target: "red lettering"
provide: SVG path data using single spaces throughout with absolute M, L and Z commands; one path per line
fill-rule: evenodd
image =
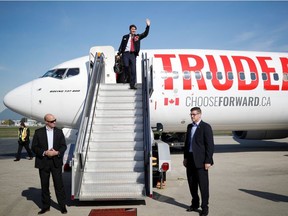
M 255 89 L 258 85 L 259 80 L 256 66 L 254 62 L 251 58 L 243 56 L 232 56 L 233 59 L 235 64 L 238 75 L 237 77 L 238 81 L 238 90 L 251 90 Z M 244 72 L 244 69 L 242 61 L 244 61 L 249 64 L 248 65 L 250 70 L 249 72 L 255 72 L 256 76 L 256 78 L 255 80 L 251 80 L 251 83 L 249 84 L 246 83 L 246 79 L 242 80 L 240 79 L 239 74 L 240 72 Z
M 162 59 L 163 69 L 166 72 L 170 72 L 171 74 L 172 70 L 171 58 L 175 58 L 176 56 L 173 54 L 155 54 L 154 57 L 156 58 L 160 58 Z M 173 90 L 173 79 L 172 77 L 168 77 L 168 78 L 164 80 L 164 89 L 167 90 Z
M 234 62 L 236 68 L 238 84 L 238 90 L 252 90 L 257 88 L 259 81 L 259 76 L 257 68 L 255 63 L 252 58 L 245 56 L 231 56 Z M 201 73 L 201 78 L 196 80 L 199 90 L 207 90 L 207 86 L 205 80 L 203 76 L 202 71 L 204 67 L 204 62 L 201 56 L 196 55 L 192 54 L 179 54 L 179 59 L 181 64 L 183 75 L 183 90 L 192 90 L 193 83 L 192 82 L 192 75 L 190 79 L 185 78 L 184 73 L 187 70 L 190 74 L 197 72 Z M 232 71 L 231 63 L 226 55 L 221 55 L 220 58 L 222 62 L 224 70 L 225 77 L 223 81 L 219 80 L 217 77 L 217 72 L 219 72 L 219 64 L 217 65 L 214 55 L 205 55 L 208 62 L 209 68 L 212 74 L 212 78 L 211 81 L 213 86 L 216 90 L 223 91 L 229 90 L 233 85 L 233 80 L 228 79 L 228 73 Z M 276 84 L 272 84 L 272 76 L 276 71 L 276 67 L 269 66 L 269 63 L 273 63 L 272 57 L 264 56 L 256 56 L 257 59 L 261 68 L 261 72 L 267 74 L 267 80 L 264 80 L 264 90 L 271 90 L 288 90 L 288 83 L 287 79 L 282 79 L 282 88 Z M 172 60 L 176 58 L 176 54 L 155 54 L 154 57 L 161 59 L 163 66 L 163 70 L 168 73 L 172 73 Z M 288 57 L 280 57 L 283 75 L 288 76 Z M 174 86 L 174 82 L 172 77 L 168 77 L 168 78 L 164 80 L 164 90 L 173 90 Z M 254 72 L 256 77 L 255 80 L 251 80 L 249 84 L 247 79 L 240 79 L 240 73 L 244 73 L 244 67 L 246 74 Z
M 203 59 L 199 56 L 190 54 L 191 55 L 185 54 L 181 55 L 181 53 L 179 56 L 182 67 L 182 71 L 190 71 L 191 73 L 197 71 L 198 71 L 201 73 L 202 73 L 201 70 L 203 69 L 204 65 Z M 192 78 L 189 80 L 187 80 L 183 78 L 183 89 L 186 90 L 191 90 L 192 88 Z M 204 79 L 203 78 L 203 74 L 201 77 L 201 79 L 197 80 L 199 90 L 207 90 L 207 87 Z M 192 67 L 189 63 L 189 58 L 192 59 L 194 59 L 196 63 Z
M 288 58 L 286 57 L 281 57 L 280 59 L 282 67 L 283 75 L 284 73 L 288 74 Z M 283 79 L 282 88 L 282 90 L 288 90 L 288 81 Z
M 208 61 L 210 70 L 212 74 L 212 83 L 215 89 L 224 91 L 229 89 L 232 87 L 233 81 L 228 79 L 228 77 L 227 72 L 231 72 L 231 66 L 227 56 L 221 56 L 225 72 L 225 83 L 221 84 L 219 79 L 217 79 L 217 74 L 218 70 L 216 62 L 213 56 L 211 55 L 206 55 L 206 57 Z
M 271 82 L 271 76 L 270 74 L 275 72 L 275 68 L 269 68 L 266 61 L 271 60 L 273 59 L 270 57 L 256 57 L 258 60 L 261 67 L 261 69 L 262 73 L 266 73 L 267 74 L 267 78 L 269 79 L 265 80 L 264 81 L 264 89 L 267 90 L 279 90 L 279 85 L 272 85 Z

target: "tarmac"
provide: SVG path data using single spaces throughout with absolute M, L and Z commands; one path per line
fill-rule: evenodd
M 259 141 L 247 140 L 237 140 L 229 136 L 215 136 L 215 150 L 214 159 L 215 165 L 209 169 L 210 187 L 210 191 L 209 216 L 288 216 L 288 138 L 284 139 Z M 165 189 L 153 188 L 153 198 L 147 197 L 141 201 L 109 201 L 81 202 L 77 200 L 70 200 L 71 194 L 71 179 L 70 181 L 71 172 L 64 172 L 64 182 L 67 195 L 67 208 L 69 216 L 88 216 L 92 209 L 103 209 L 136 208 L 138 216 L 154 216 L 158 215 L 173 216 L 199 216 L 199 212 L 186 212 L 191 200 L 186 177 L 185 169 L 182 164 L 183 158 L 183 154 L 181 149 L 171 149 L 172 168 L 171 172 L 167 173 L 167 181 Z M 25 151 L 23 148 L 22 159 L 18 162 L 13 162 L 17 148 L 17 139 L 2 139 L 0 141 L 0 167 L 1 171 L 0 186 L 0 216 L 32 216 L 37 214 L 41 207 L 41 192 L 38 171 L 34 166 L 34 160 L 27 160 Z M 50 212 L 43 214 L 46 216 L 52 216 L 62 215 L 58 208 L 52 181 L 52 178 L 50 188 L 53 201 Z

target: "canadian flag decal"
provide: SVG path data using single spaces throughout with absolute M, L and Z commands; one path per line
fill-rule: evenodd
M 164 98 L 164 105 L 166 106 L 170 105 L 174 105 L 178 106 L 179 104 L 179 98 Z

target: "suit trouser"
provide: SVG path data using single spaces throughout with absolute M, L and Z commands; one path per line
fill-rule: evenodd
M 25 148 L 27 152 L 29 157 L 33 157 L 33 154 L 29 146 L 29 143 L 28 143 L 24 145 L 20 144 L 18 144 L 18 150 L 16 155 L 16 159 L 20 159 L 21 155 L 21 154 L 23 147 Z
M 130 68 L 130 87 L 134 87 L 134 86 L 136 82 L 136 56 L 134 52 L 124 52 L 122 56 L 124 66 L 124 70 L 126 78 L 128 78 L 129 76 L 129 70 Z
M 198 193 L 198 185 L 199 187 L 202 201 L 201 206 L 202 210 L 207 210 L 208 212 L 209 189 L 209 187 L 208 170 L 205 170 L 204 165 L 203 163 L 203 168 L 196 168 L 193 155 L 192 152 L 187 159 L 187 164 L 186 171 L 190 192 L 192 197 L 192 201 L 191 203 L 193 207 L 199 207 L 200 205 L 200 201 Z
M 65 203 L 66 197 L 65 190 L 62 177 L 62 167 L 55 167 L 53 159 L 46 158 L 46 164 L 44 168 L 43 169 L 39 169 L 39 173 L 41 182 L 42 196 L 42 204 L 43 204 L 42 208 L 45 209 L 49 208 L 51 204 L 51 199 L 49 187 L 50 174 L 51 172 L 57 201 L 60 207 L 61 208 L 65 207 Z

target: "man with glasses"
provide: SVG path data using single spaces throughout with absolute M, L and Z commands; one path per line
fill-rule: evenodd
M 185 142 L 184 153 L 184 157 L 183 164 L 186 168 L 187 179 L 190 191 L 192 197 L 191 206 L 186 210 L 190 212 L 193 211 L 197 211 L 200 206 L 200 201 L 198 193 L 198 188 L 199 186 L 202 201 L 201 206 L 202 211 L 200 212 L 200 216 L 207 216 L 209 211 L 208 205 L 209 195 L 209 185 L 208 170 L 213 164 L 214 142 L 212 129 L 210 125 L 202 120 L 201 117 L 202 113 L 200 107 L 192 107 L 190 113 L 192 123 L 187 126 L 187 130 Z
M 67 214 L 66 203 L 66 197 L 65 190 L 63 182 L 62 175 L 63 156 L 67 148 L 65 138 L 63 133 L 61 129 L 56 128 L 56 118 L 51 114 L 46 114 L 44 118 L 46 126 L 36 130 L 33 138 L 32 147 L 33 152 L 36 154 L 35 167 L 39 169 L 39 173 L 40 177 L 42 194 L 41 193 L 42 203 L 42 207 L 38 214 L 43 214 L 50 210 L 51 203 L 51 199 L 49 187 L 50 173 L 52 175 L 56 197 L 62 214 Z

